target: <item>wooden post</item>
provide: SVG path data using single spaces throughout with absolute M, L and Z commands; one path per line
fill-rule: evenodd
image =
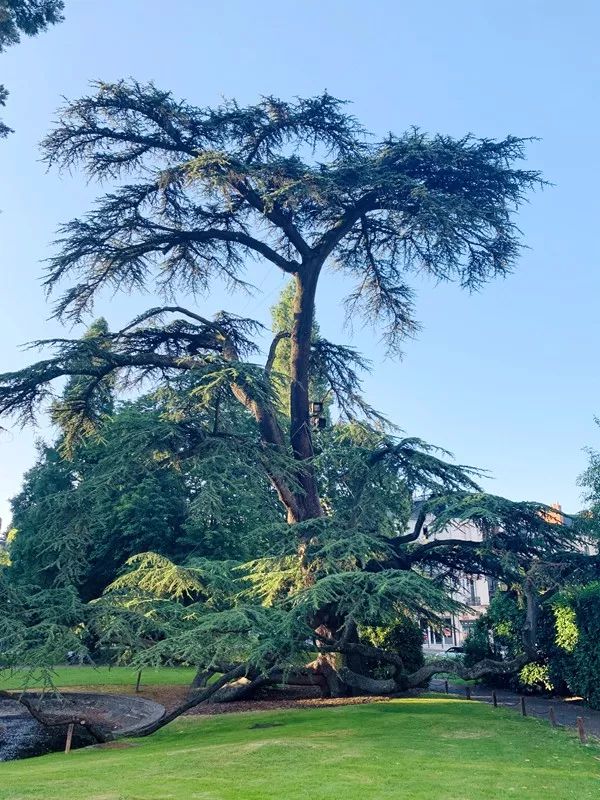
M 550 722 L 553 727 L 557 727 L 558 726 L 556 718 L 555 713 L 554 707 L 550 706 L 549 710 L 549 714 Z
M 526 717 L 527 716 L 525 698 L 524 696 L 521 696 L 521 708 L 522 716 Z
M 142 670 L 138 670 L 135 691 L 137 693 L 139 693 L 140 689 L 140 685 L 142 673 Z
M 68 726 L 67 731 L 65 747 L 65 754 L 70 753 L 71 749 L 72 739 L 74 728 L 74 724 L 70 723 Z
M 492 697 L 493 707 L 496 708 L 498 707 L 497 699 L 497 695 L 496 690 L 493 690 L 492 693 Z
M 445 680 L 444 684 L 445 688 L 445 693 L 448 694 L 449 692 L 449 687 L 448 680 Z
M 581 744 L 585 744 L 587 741 L 586 733 L 585 731 L 584 722 L 583 718 L 579 716 L 576 721 L 576 723 Z
M 467 685 L 466 688 L 466 696 L 467 700 L 471 700 L 471 689 L 469 685 Z

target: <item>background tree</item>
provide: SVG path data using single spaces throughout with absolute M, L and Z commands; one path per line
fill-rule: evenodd
M 45 30 L 51 25 L 58 23 L 63 20 L 62 13 L 64 6 L 63 0 L 0 0 L 0 53 L 8 47 L 19 43 L 21 35 L 34 36 Z M 0 84 L 0 107 L 5 105 L 8 93 L 4 86 Z M 0 137 L 5 137 L 12 130 L 0 121 Z

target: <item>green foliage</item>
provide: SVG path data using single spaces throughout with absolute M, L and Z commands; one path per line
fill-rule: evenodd
M 509 684 L 521 691 L 572 692 L 583 695 L 595 708 L 600 705 L 600 696 L 595 688 L 600 677 L 599 619 L 600 611 L 600 584 L 592 583 L 582 587 L 568 587 L 541 607 L 538 628 L 538 642 L 539 660 L 526 665 L 520 672 L 516 684 L 511 677 Z M 525 612 L 519 596 L 513 592 L 507 591 L 495 595 L 486 614 L 477 621 L 465 645 L 467 665 L 494 654 L 500 647 L 507 657 L 514 657 L 522 651 L 522 632 L 525 621 Z
M 91 544 L 89 529 L 86 524 L 87 516 L 87 507 L 82 497 L 75 489 L 76 476 L 54 448 L 38 446 L 38 463 L 25 475 L 23 489 L 12 501 L 14 534 L 9 549 L 12 564 L 11 576 L 21 583 L 29 583 L 47 588 L 62 585 L 76 584 L 82 580 L 87 567 L 86 553 Z
M 60 449 L 68 458 L 73 456 L 75 448 L 97 433 L 99 428 L 105 420 L 111 416 L 114 410 L 114 376 L 108 375 L 102 378 L 86 375 L 74 374 L 67 382 L 61 398 L 53 402 L 50 415 L 52 421 L 59 429 L 61 433 Z M 91 325 L 82 339 L 83 342 L 105 341 L 108 334 L 108 325 L 104 319 L 100 318 Z M 100 360 L 92 357 L 91 362 L 92 366 L 98 366 Z
M 126 566 L 131 569 L 111 583 L 110 590 L 117 591 L 133 587 L 137 588 L 141 592 L 147 592 L 159 598 L 165 597 L 178 600 L 195 597 L 202 594 L 204 587 L 201 570 L 197 568 L 180 567 L 172 563 L 169 559 L 154 553 L 143 553 L 134 556 L 127 560 Z
M 523 652 L 522 632 L 525 619 L 525 613 L 518 595 L 513 591 L 499 591 L 493 597 L 485 614 L 476 620 L 465 642 L 465 666 L 472 666 L 484 658 L 493 658 L 499 660 L 503 658 L 513 658 Z M 492 686 L 516 688 L 518 683 L 513 676 L 497 675 L 485 679 Z
M 23 590 L 8 579 L 8 570 L 2 569 L 0 573 L 0 668 L 12 668 L 26 666 L 27 672 L 38 676 L 37 680 L 51 681 L 50 672 L 54 664 L 63 662 L 67 651 L 86 652 L 86 647 L 82 639 L 82 625 L 85 619 L 85 609 L 76 592 L 70 587 L 63 586 L 51 589 L 41 589 L 30 586 Z
M 364 625 L 390 624 L 402 613 L 407 611 L 425 618 L 434 618 L 436 614 L 456 609 L 457 605 L 450 600 L 446 589 L 438 586 L 431 580 L 411 571 L 383 570 L 376 573 L 367 573 L 359 571 L 343 572 L 325 576 L 312 585 L 300 591 L 294 599 L 294 608 L 307 618 L 317 610 L 331 604 L 337 608 L 342 617 L 348 617 Z
M 570 656 L 566 663 L 566 679 L 572 691 L 583 696 L 593 708 L 600 708 L 600 583 L 594 582 L 582 587 L 572 589 L 563 597 L 563 601 L 568 598 L 568 603 L 575 616 L 576 628 L 575 632 L 573 616 L 564 613 L 559 616 L 560 627 L 557 632 L 560 636 L 561 646 Z
M 478 662 L 486 658 L 492 657 L 493 653 L 490 641 L 490 635 L 486 620 L 481 616 L 474 624 L 464 643 L 464 662 L 467 667 L 471 667 Z
M 154 457 L 155 450 L 171 431 L 157 416 L 134 406 L 126 406 L 103 425 L 101 439 L 88 441 L 79 447 L 73 459 L 68 461 L 53 448 L 41 448 L 38 464 L 26 476 L 23 490 L 13 501 L 13 523 L 18 532 L 10 547 L 15 579 L 48 587 L 62 583 L 78 586 L 85 597 L 94 597 L 112 579 L 125 559 L 141 550 L 155 549 L 167 553 L 174 552 L 178 538 L 182 535 L 186 506 L 185 490 L 181 474 L 170 466 Z
M 103 289 L 157 290 L 169 296 L 207 292 L 216 278 L 244 288 L 249 259 L 260 257 L 293 279 L 274 312 L 275 335 L 265 366 L 254 363 L 260 324 L 222 311 L 210 319 L 175 304 L 150 309 L 117 333 L 100 321 L 83 339 L 40 342 L 52 356 L 0 379 L 0 411 L 28 423 L 49 400 L 62 431 L 62 463 L 45 454 L 35 477 L 62 483 L 55 493 L 40 498 L 32 483 L 19 501 L 18 537 L 10 551 L 21 583 L 33 562 L 43 588 L 75 587 L 86 600 L 86 625 L 98 642 L 135 663 L 188 662 L 210 667 L 240 661 L 260 669 L 291 669 L 316 647 L 340 656 L 360 626 L 391 626 L 406 615 L 435 623 L 440 615 L 459 608 L 451 599 L 453 573 L 518 574 L 526 561 L 571 545 L 564 526 L 552 526 L 541 516 L 541 504 L 515 503 L 480 492 L 477 470 L 450 462 L 449 454 L 417 438 L 397 436 L 362 396 L 360 374 L 369 365 L 355 349 L 323 340 L 313 317 L 318 277 L 326 267 L 342 270 L 355 284 L 346 302 L 349 317 L 379 324 L 392 352 L 417 329 L 409 277 L 419 272 L 472 289 L 513 268 L 521 238 L 512 216 L 530 189 L 543 183 L 538 173 L 520 168 L 527 141 L 512 136 L 500 141 L 427 135 L 415 129 L 377 141 L 368 135 L 340 101 L 328 94 L 286 102 L 270 96 L 247 108 L 229 100 L 216 108 L 197 108 L 148 83 L 95 83 L 93 95 L 67 104 L 43 146 L 47 162 L 65 168 L 81 165 L 90 178 L 117 182 L 86 217 L 66 223 L 45 282 L 51 292 L 66 278 L 77 277 L 55 305 L 56 316 L 79 321 Z M 483 534 L 481 542 L 422 540 L 426 518 L 434 534 L 450 522 L 472 521 Z M 333 397 L 343 421 L 312 435 L 308 400 Z M 135 403 L 110 406 L 113 385 L 136 391 L 149 381 L 152 393 Z M 56 379 L 72 377 L 61 399 L 52 395 Z
M 513 657 L 522 651 L 522 633 L 525 620 L 525 613 L 522 600 L 516 593 L 510 591 L 496 592 L 492 599 L 486 615 L 488 621 L 491 625 L 491 629 L 496 646 L 507 649 L 509 657 Z
M 324 432 L 314 464 L 329 515 L 292 525 L 283 522 L 273 492 L 264 475 L 251 467 L 248 451 L 238 437 L 211 437 L 203 433 L 209 422 L 214 431 L 214 408 L 198 409 L 197 425 L 189 428 L 189 407 L 196 402 L 183 386 L 118 407 L 102 424 L 100 435 L 79 445 L 71 462 L 49 448 L 14 505 L 22 527 L 11 546 L 17 584 L 35 574 L 49 591 L 56 585 L 77 585 L 85 600 L 105 593 L 81 609 L 79 626 L 83 625 L 88 639 L 79 637 L 79 647 L 91 646 L 121 662 L 139 664 L 190 663 L 210 669 L 240 659 L 261 668 L 276 666 L 285 671 L 308 660 L 315 647 L 313 621 L 323 608 L 335 608 L 336 618 L 378 631 L 385 648 L 399 653 L 409 670 L 420 663 L 421 635 L 413 623 L 397 624 L 409 617 L 437 624 L 441 615 L 459 608 L 449 598 L 450 585 L 418 568 L 421 547 L 434 556 L 436 551 L 408 540 L 402 551 L 396 543 L 406 537 L 412 493 L 418 486 L 438 491 L 432 505 L 441 509 L 441 497 L 451 498 L 472 480 L 468 473 L 443 461 L 418 440 L 393 438 L 361 423 L 339 424 Z M 489 614 L 497 640 L 516 650 L 522 610 L 505 592 L 496 597 Z M 253 427 L 227 403 L 221 404 L 217 429 L 253 433 Z M 70 501 L 58 531 L 51 526 L 54 511 L 65 498 Z M 161 512 L 181 505 L 174 525 Z M 85 520 L 94 536 L 85 540 L 79 530 Z M 64 554 L 67 532 L 74 550 L 69 561 Z M 469 556 L 475 566 L 482 555 L 475 551 Z M 405 560 L 397 568 L 399 552 Z M 479 494 L 478 507 L 486 502 Z
M 364 627 L 360 629 L 360 639 L 378 648 L 397 653 L 402 659 L 407 672 L 411 673 L 420 668 L 425 662 L 423 651 L 423 635 L 420 626 L 408 616 L 401 616 L 393 623 L 386 626 L 380 626 Z
M 578 515 L 576 522 L 587 545 L 591 545 L 592 550 L 597 548 L 600 541 L 600 452 L 592 448 L 587 448 L 588 466 L 578 478 L 578 485 L 582 488 L 586 509 Z M 598 575 L 590 575 L 589 580 L 595 580 Z M 595 418 L 596 425 L 600 427 L 600 419 Z M 580 582 L 585 582 L 585 577 Z
M 513 658 L 522 652 L 522 626 L 524 622 L 524 615 L 516 599 L 507 592 L 501 592 L 493 598 L 489 611 L 475 622 L 464 644 L 465 653 L 464 662 L 469 667 L 484 659 L 492 659 Z M 484 679 L 488 685 L 515 690 L 523 693 L 548 692 L 553 690 L 557 679 L 554 674 L 555 670 L 547 660 L 547 648 L 540 662 L 529 662 L 515 675 L 490 675 Z
M 520 684 L 529 689 L 535 689 L 540 688 L 549 692 L 553 690 L 554 686 L 551 679 L 549 664 L 541 664 L 532 662 L 524 666 L 519 673 L 518 678 Z
M 50 25 L 63 21 L 62 13 L 64 6 L 63 0 L 4 0 L 0 17 L 0 53 L 6 48 L 19 43 L 21 34 L 28 36 L 34 36 L 43 31 Z
M 555 639 L 557 646 L 568 653 L 572 653 L 577 645 L 579 638 L 579 630 L 577 624 L 577 618 L 575 610 L 563 602 L 554 603 L 553 607 L 554 621 L 556 634 Z
M 148 551 L 185 560 L 190 555 L 242 559 L 258 556 L 268 545 L 268 527 L 281 518 L 276 496 L 264 472 L 256 470 L 252 425 L 238 412 L 238 404 L 226 398 L 208 407 L 199 403 L 196 393 L 185 384 L 114 407 L 110 382 L 99 383 L 90 399 L 94 413 L 93 435 L 82 429 L 78 412 L 71 418 L 71 401 L 87 391 L 87 383 L 76 380 L 69 381 L 61 399 L 54 404 L 55 418 L 61 431 L 55 447 L 40 447 L 37 465 L 26 474 L 22 491 L 12 500 L 13 524 L 17 532 L 10 546 L 13 580 L 42 586 L 75 585 L 87 600 L 99 595 L 129 557 Z M 105 326 L 101 321 L 83 341 L 104 334 Z M 219 435 L 231 425 L 235 431 L 231 444 Z M 76 435 L 68 456 L 63 445 L 70 435 Z M 245 429 L 249 436 L 248 444 L 236 439 Z M 194 413 L 195 424 L 189 424 L 189 414 Z M 212 431 L 216 436 L 207 441 L 207 431 Z
M 218 559 L 231 558 L 245 560 L 257 557 L 269 549 L 273 538 L 273 526 L 281 522 L 282 512 L 275 494 L 264 472 L 256 467 L 251 448 L 234 447 L 226 441 L 212 441 L 184 466 L 188 506 L 182 534 L 177 543 L 177 554 L 185 558 L 188 553 L 195 552 Z

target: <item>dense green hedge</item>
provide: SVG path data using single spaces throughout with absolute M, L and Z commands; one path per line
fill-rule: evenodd
M 526 665 L 517 676 L 494 678 L 495 685 L 499 683 L 521 691 L 538 691 L 554 693 L 571 693 L 583 696 L 593 708 L 600 708 L 600 582 L 569 588 L 541 610 L 538 645 L 541 653 L 540 661 Z M 521 651 L 521 633 L 525 617 L 522 602 L 516 593 L 506 591 L 495 596 L 490 605 L 488 612 L 477 621 L 465 644 L 465 664 L 470 665 L 485 657 L 514 656 Z
M 556 618 L 557 640 L 566 656 L 562 665 L 565 673 L 565 679 L 571 691 L 584 697 L 593 708 L 600 708 L 600 581 L 570 591 L 561 597 L 560 602 L 556 607 Z

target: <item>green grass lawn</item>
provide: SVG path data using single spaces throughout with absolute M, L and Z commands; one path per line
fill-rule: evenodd
M 597 800 L 600 790 L 600 746 L 581 746 L 574 736 L 551 728 L 547 723 L 481 704 L 438 696 L 358 706 L 183 718 L 149 738 L 133 741 L 123 749 L 94 748 L 0 765 L 0 800 L 173 800 L 425 800 L 503 800 L 513 797 L 523 800 Z
M 59 666 L 54 668 L 52 679 L 55 686 L 60 688 L 77 687 L 85 687 L 92 690 L 98 687 L 128 687 L 135 688 L 138 672 L 128 667 L 96 667 L 85 665 L 83 666 Z M 143 669 L 141 686 L 176 685 L 189 685 L 197 671 L 193 668 L 160 667 Z M 24 671 L 11 673 L 5 672 L 0 672 L 0 690 L 13 690 L 37 688 L 35 677 Z

